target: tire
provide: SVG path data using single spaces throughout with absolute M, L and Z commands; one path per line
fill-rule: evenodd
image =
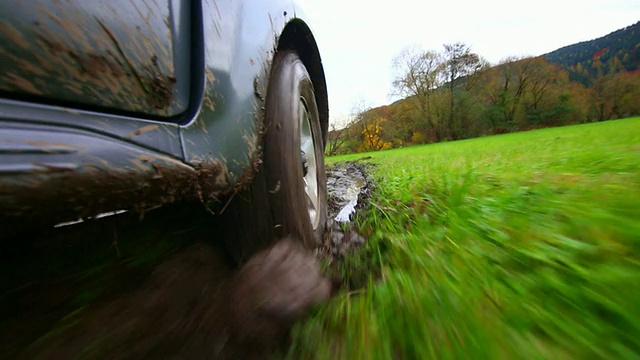
M 326 226 L 327 210 L 326 179 L 323 154 L 324 147 L 316 101 L 312 82 L 306 68 L 296 53 L 292 51 L 280 51 L 274 57 L 265 102 L 265 131 L 263 139 L 263 161 L 254 177 L 251 187 L 234 198 L 230 211 L 237 229 L 227 234 L 226 242 L 231 255 L 240 263 L 246 261 L 253 253 L 279 239 L 290 236 L 301 241 L 306 248 L 313 249 L 321 243 Z M 308 170 L 305 177 L 305 163 Z

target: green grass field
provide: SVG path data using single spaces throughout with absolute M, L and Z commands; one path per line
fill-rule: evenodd
M 640 117 L 615 121 L 502 135 L 470 140 L 330 158 L 329 164 L 371 156 L 377 167 L 373 175 L 378 184 L 368 210 L 360 213 L 356 222 L 361 232 L 369 237 L 362 256 L 354 257 L 355 266 L 372 267 L 381 276 L 371 277 L 362 291 L 343 292 L 295 329 L 291 358 L 344 359 L 418 359 L 427 358 L 548 359 L 640 358 Z

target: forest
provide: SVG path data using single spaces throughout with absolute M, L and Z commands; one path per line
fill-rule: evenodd
M 368 108 L 360 104 L 355 106 L 349 123 L 341 128 L 333 125 L 329 132 L 325 151 L 329 155 L 387 149 L 412 145 L 464 139 L 495 134 L 621 118 L 640 114 L 640 22 L 601 38 L 568 46 L 538 57 L 508 58 L 493 66 L 464 43 L 444 44 L 441 50 L 426 50 L 416 47 L 407 47 L 395 56 L 392 64 L 395 74 L 392 84 L 393 93 L 403 99 L 389 105 Z

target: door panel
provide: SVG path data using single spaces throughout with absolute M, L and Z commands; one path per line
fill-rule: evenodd
M 0 1 L 0 93 L 4 97 L 111 112 L 140 113 L 154 118 L 165 117 L 177 117 L 188 109 L 190 91 L 190 2 L 186 0 L 25 0 L 18 2 Z

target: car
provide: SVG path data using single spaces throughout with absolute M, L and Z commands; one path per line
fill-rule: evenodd
M 238 245 L 240 257 L 248 255 L 261 244 L 287 235 L 301 240 L 310 248 L 320 243 L 325 227 L 327 207 L 323 152 L 328 125 L 328 103 L 325 76 L 318 47 L 306 17 L 295 1 L 283 0 L 199 0 L 109 0 L 27 0 L 19 2 L 0 1 L 0 235 L 9 237 L 24 231 L 49 227 L 112 212 L 131 211 L 142 214 L 149 209 L 174 203 L 195 202 L 237 221 L 227 240 Z

